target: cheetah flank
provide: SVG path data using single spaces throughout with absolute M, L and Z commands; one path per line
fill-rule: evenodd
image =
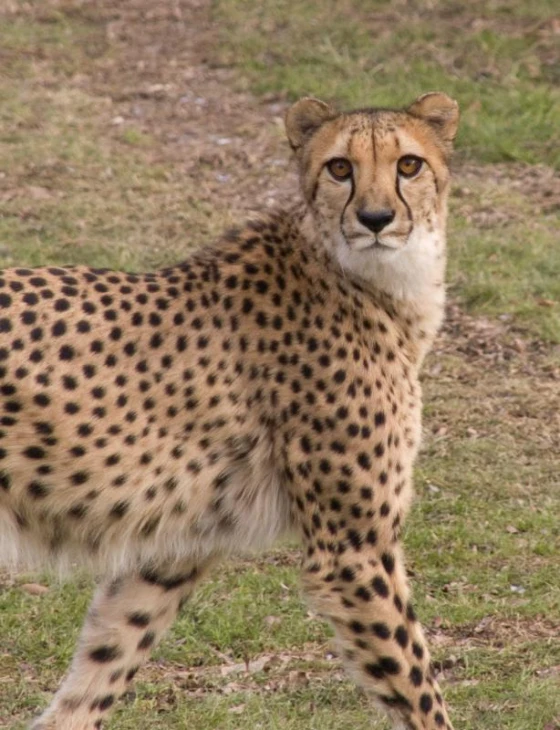
M 80 267 L 5 270 L 0 279 L 0 356 L 2 408 L 0 437 L 0 556 L 6 561 L 86 562 L 105 576 L 93 599 L 69 673 L 33 730 L 96 730 L 210 566 L 228 553 L 266 547 L 287 530 L 295 530 L 302 539 L 304 589 L 318 611 L 332 622 L 346 668 L 391 716 L 395 727 L 410 730 L 452 729 L 411 604 L 398 536 L 412 496 L 411 472 L 420 437 L 419 367 L 441 323 L 444 301 L 446 202 L 449 184 L 448 159 L 458 123 L 457 104 L 442 93 L 430 93 L 403 110 L 367 109 L 338 114 L 318 99 L 301 99 L 286 114 L 287 136 L 299 166 L 304 203 L 248 223 L 177 266 L 143 275 Z

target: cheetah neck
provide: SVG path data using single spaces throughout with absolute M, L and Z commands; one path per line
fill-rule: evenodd
M 312 214 L 307 214 L 301 223 L 302 234 L 319 256 L 327 259 L 331 267 L 348 282 L 360 289 L 386 311 L 405 334 L 409 343 L 410 359 L 420 364 L 431 345 L 442 323 L 445 303 L 445 289 L 446 245 L 445 226 L 429 230 L 421 225 L 414 229 L 406 246 L 402 249 L 394 251 L 352 251 L 343 238 L 325 245 L 324 237 L 318 233 Z

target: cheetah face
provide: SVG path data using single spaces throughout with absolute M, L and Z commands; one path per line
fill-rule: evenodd
M 444 94 L 432 93 L 421 97 L 405 110 L 370 109 L 337 115 L 324 103 L 314 99 L 301 99 L 288 112 L 286 122 L 287 134 L 299 164 L 302 189 L 322 242 L 344 268 L 362 278 L 393 261 L 395 266 L 415 268 L 423 256 L 443 255 L 447 195 L 449 176 L 447 160 L 458 123 L 457 104 Z

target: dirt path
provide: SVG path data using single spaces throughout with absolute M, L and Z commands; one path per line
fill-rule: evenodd
M 125 125 L 130 120 L 158 142 L 153 155 L 163 157 L 166 162 L 180 165 L 184 174 L 196 180 L 201 198 L 216 206 L 245 211 L 274 205 L 295 185 L 295 174 L 289 170 L 288 149 L 284 141 L 282 120 L 286 103 L 281 99 L 258 100 L 250 94 L 239 91 L 239 83 L 231 69 L 217 66 L 213 60 L 213 49 L 218 41 L 216 31 L 209 21 L 209 0 L 161 0 L 152 4 L 142 0 L 133 0 L 116 6 L 105 1 L 102 14 L 107 18 L 107 39 L 113 50 L 110 63 L 100 61 L 90 82 L 94 91 L 112 98 L 115 112 L 115 123 Z

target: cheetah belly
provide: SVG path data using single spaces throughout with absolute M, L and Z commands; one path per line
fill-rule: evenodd
M 290 509 L 288 496 L 272 463 L 272 443 L 267 433 L 250 438 L 250 449 L 236 455 L 225 445 L 217 445 L 209 458 L 212 463 L 200 464 L 200 471 L 185 471 L 184 465 L 196 463 L 196 455 L 187 446 L 180 461 L 172 464 L 163 456 L 161 477 L 155 483 L 137 469 L 131 471 L 126 485 L 115 488 L 102 472 L 93 475 L 92 482 L 95 499 L 82 501 L 84 512 L 71 515 L 72 504 L 67 487 L 57 489 L 34 505 L 18 496 L 18 489 L 13 487 L 9 494 L 0 494 L 0 562 L 30 565 L 53 563 L 63 570 L 75 563 L 82 563 L 116 575 L 148 564 L 171 563 L 192 555 L 199 557 L 265 548 L 273 543 L 290 526 Z M 26 483 L 28 475 L 13 473 L 12 483 Z

